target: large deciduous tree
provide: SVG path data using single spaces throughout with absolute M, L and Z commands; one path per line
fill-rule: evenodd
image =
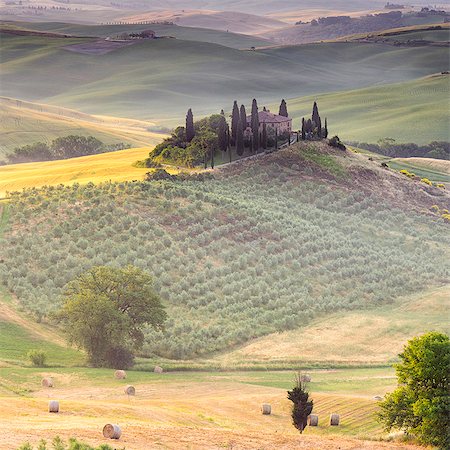
M 221 116 L 221 119 L 219 123 L 218 134 L 218 145 L 219 149 L 223 152 L 226 152 L 228 149 L 228 125 L 224 116 Z
M 65 303 L 56 316 L 64 324 L 66 333 L 70 342 L 86 350 L 90 364 L 100 367 L 126 368 L 132 365 L 134 352 L 142 347 L 144 340 L 143 327 L 149 325 L 157 329 L 161 328 L 166 317 L 166 313 L 159 297 L 153 289 L 153 281 L 151 276 L 137 267 L 129 266 L 121 269 L 103 266 L 97 266 L 80 275 L 66 286 L 64 293 Z
M 191 109 L 189 109 L 186 116 L 186 141 L 190 143 L 195 136 L 195 132 L 193 114 Z
M 399 355 L 401 362 L 395 365 L 399 387 L 392 393 L 386 395 L 384 401 L 380 404 L 381 410 L 379 417 L 388 431 L 393 428 L 402 429 L 416 436 L 421 443 L 436 446 L 442 449 L 450 449 L 450 387 L 449 383 L 450 373 L 450 340 L 446 334 L 435 332 L 430 332 L 407 342 L 403 352 Z

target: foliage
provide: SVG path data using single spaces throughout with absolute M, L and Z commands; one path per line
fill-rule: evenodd
M 141 348 L 144 342 L 144 335 L 142 330 L 145 325 L 150 325 L 156 329 L 161 329 L 162 324 L 166 318 L 166 314 L 158 296 L 153 289 L 153 281 L 151 277 L 139 268 L 129 265 L 122 269 L 101 266 L 95 267 L 80 275 L 66 286 L 64 291 L 65 303 L 55 317 L 64 322 L 65 330 L 70 342 L 74 343 L 86 350 L 92 364 L 99 367 L 127 368 L 132 365 L 132 351 Z
M 450 160 L 450 142 L 440 141 L 433 141 L 426 145 L 420 145 L 413 143 L 397 143 L 393 138 L 385 138 L 380 140 L 379 140 L 377 144 L 371 144 L 363 142 L 349 142 L 350 145 L 387 156 L 396 158 L 409 157 L 422 157 L 447 160 Z
M 421 178 L 421 180 L 420 181 L 428 185 L 432 186 L 434 184 L 427 178 Z
M 80 442 L 75 438 L 70 438 L 67 446 L 62 439 L 58 436 L 53 439 L 51 448 L 44 439 L 41 440 L 35 450 L 113 450 L 113 448 L 106 444 L 102 444 L 97 447 L 93 447 L 85 443 Z M 18 448 L 18 450 L 33 450 L 33 446 L 29 443 L 25 443 Z
M 328 142 L 330 146 L 337 148 L 341 150 L 346 150 L 346 146 L 341 142 L 339 137 L 337 136 L 335 136 L 330 139 L 329 140 Z
M 286 101 L 283 98 L 282 100 L 279 109 L 279 115 L 282 116 L 287 117 L 289 116 L 288 113 Z
M 380 419 L 388 430 L 395 428 L 402 429 L 417 436 L 421 443 L 437 446 L 442 449 L 450 448 L 450 402 L 449 393 L 450 341 L 448 336 L 442 333 L 430 332 L 422 336 L 414 338 L 409 341 L 400 355 L 401 362 L 395 366 L 399 387 L 392 393 L 387 395 L 381 405 Z
M 181 174 L 163 181 L 91 184 L 30 189 L 10 194 L 9 223 L 0 250 L 0 280 L 18 299 L 25 310 L 45 317 L 60 306 L 61 293 L 66 284 L 93 266 L 121 267 L 131 264 L 153 274 L 155 290 L 166 302 L 169 317 L 164 332 L 146 326 L 142 355 L 158 355 L 177 359 L 190 358 L 224 349 L 273 332 L 288 330 L 307 323 L 314 317 L 336 311 L 371 308 L 429 287 L 441 285 L 448 279 L 449 263 L 446 253 L 449 245 L 448 224 L 434 216 L 394 208 L 377 193 L 352 191 L 334 184 L 303 180 L 299 182 L 299 172 L 279 153 L 280 159 L 270 165 L 256 164 L 219 176 Z M 295 161 L 306 175 L 313 165 L 339 178 L 351 177 L 333 156 L 306 149 L 301 151 Z
M 56 139 L 49 145 L 45 143 L 39 142 L 16 148 L 13 153 L 7 156 L 8 162 L 13 163 L 29 162 L 53 160 L 66 159 L 75 157 L 102 153 L 124 149 L 131 147 L 127 144 L 119 144 L 107 145 L 92 136 L 85 137 L 83 136 L 69 135 L 71 136 L 61 137 Z
M 412 173 L 405 169 L 403 169 L 398 172 L 401 173 L 403 175 L 407 176 L 409 178 L 414 179 L 416 175 L 413 173 Z
M 45 367 L 46 365 L 47 354 L 42 350 L 38 350 L 36 349 L 34 350 L 30 350 L 27 354 L 28 359 L 29 359 L 34 367 Z
M 293 404 L 291 413 L 292 417 L 293 425 L 302 433 L 307 425 L 307 420 L 308 416 L 312 413 L 313 407 L 313 401 L 309 399 L 309 394 L 306 388 L 306 382 L 302 381 L 301 373 L 296 374 L 295 385 L 293 389 L 288 392 L 288 398 Z

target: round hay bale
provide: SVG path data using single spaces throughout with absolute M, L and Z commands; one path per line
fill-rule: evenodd
M 46 387 L 49 388 L 53 387 L 53 382 L 52 378 L 48 377 L 44 378 L 43 378 L 41 383 L 42 385 L 42 387 Z
M 334 413 L 330 415 L 330 426 L 338 426 L 340 421 L 340 416 L 338 414 L 334 414 Z
M 124 392 L 128 395 L 134 396 L 135 394 L 135 390 L 134 386 L 130 385 L 129 385 L 125 387 Z
M 121 430 L 119 426 L 114 424 L 106 424 L 103 429 L 103 435 L 105 438 L 114 439 L 119 439 L 121 435 Z
M 55 400 L 51 400 L 49 403 L 49 412 L 52 413 L 58 413 L 59 411 L 59 402 Z
M 271 413 L 271 405 L 269 404 L 262 404 L 261 410 L 263 415 L 270 415 Z
M 125 379 L 126 377 L 126 372 L 123 370 L 116 370 L 114 375 L 115 375 L 116 380 L 117 379 Z
M 308 416 L 308 425 L 311 426 L 318 426 L 318 420 L 319 422 L 318 415 L 314 415 L 312 414 Z
M 304 382 L 311 382 L 311 376 L 307 374 L 303 374 L 302 376 L 301 374 L 301 381 Z
M 156 366 L 154 369 L 154 373 L 159 373 L 157 374 L 163 373 L 163 368 L 159 366 Z

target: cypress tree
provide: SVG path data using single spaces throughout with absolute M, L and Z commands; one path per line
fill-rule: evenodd
M 263 149 L 267 149 L 267 128 L 266 123 L 263 123 L 262 134 L 262 147 Z
M 241 119 L 239 118 L 237 126 L 236 145 L 236 151 L 239 156 L 242 156 L 244 153 L 244 133 L 243 131 Z
M 252 106 L 251 120 L 251 124 L 253 139 L 253 143 L 252 147 L 254 152 L 257 152 L 260 146 L 259 139 L 259 125 L 260 125 L 259 121 L 258 108 L 256 99 L 253 99 Z
M 240 117 L 242 124 L 243 130 L 245 131 L 247 127 L 247 117 L 246 110 L 244 105 L 241 105 L 240 110 Z
M 195 136 L 195 131 L 193 118 L 193 114 L 191 109 L 189 109 L 186 116 L 186 138 L 187 142 L 191 142 L 192 140 Z
M 312 133 L 314 128 L 313 123 L 310 118 L 306 121 L 305 130 L 306 128 L 307 137 L 311 137 L 309 135 Z
M 228 138 L 227 131 L 228 125 L 224 116 L 222 116 L 219 123 L 218 134 L 218 144 L 219 148 L 222 152 L 226 152 L 228 148 Z
M 240 115 L 239 108 L 237 102 L 238 101 L 234 101 L 233 109 L 232 111 L 231 132 L 231 140 L 234 145 L 236 143 L 237 133 L 238 123 L 240 119 Z
M 305 120 L 306 119 L 302 118 L 302 127 L 301 132 L 302 140 L 305 140 L 306 138 L 306 127 Z
M 282 99 L 279 109 L 279 115 L 281 116 L 288 117 L 287 105 L 284 99 Z
M 315 127 L 317 127 L 317 136 L 320 138 L 322 134 L 321 118 L 320 117 L 317 104 L 318 103 L 314 102 L 313 107 L 312 117 L 312 121 L 315 123 Z
M 223 116 L 225 116 L 225 113 L 223 109 L 222 108 L 220 114 Z
M 323 137 L 326 138 L 328 137 L 328 133 L 327 118 L 325 118 L 325 124 L 323 132 Z
M 278 150 L 278 130 L 276 127 L 275 132 L 275 149 Z

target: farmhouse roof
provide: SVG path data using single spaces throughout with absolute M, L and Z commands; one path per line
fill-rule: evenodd
M 258 112 L 259 122 L 262 123 L 282 123 L 289 122 L 293 120 L 288 117 L 282 116 L 275 114 L 274 114 L 269 111 L 260 111 Z M 247 117 L 247 122 L 251 122 L 251 115 L 250 115 L 248 116 Z

